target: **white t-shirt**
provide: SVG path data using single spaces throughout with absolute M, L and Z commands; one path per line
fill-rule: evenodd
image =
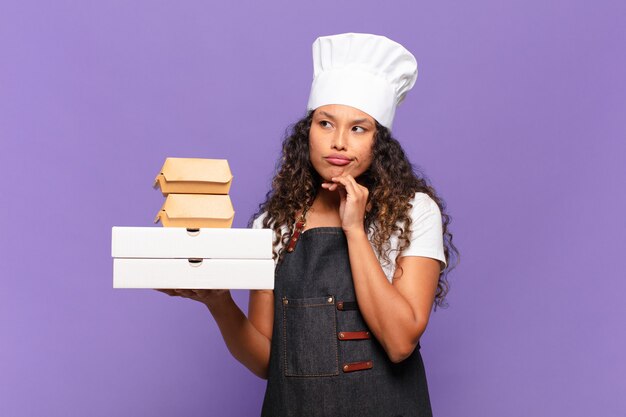
M 411 224 L 412 235 L 409 247 L 404 250 L 401 256 L 421 256 L 433 258 L 439 260 L 441 264 L 441 269 L 445 268 L 446 263 L 444 254 L 442 220 L 440 209 L 433 199 L 428 194 L 421 192 L 417 192 L 410 201 L 412 207 L 411 212 L 412 226 Z M 389 254 L 390 261 L 390 265 L 381 265 L 387 279 L 391 282 L 396 268 L 395 261 L 397 253 L 399 232 L 395 232 L 390 238 L 390 246 L 391 250 Z M 252 228 L 261 228 L 263 219 L 267 216 L 267 212 L 263 212 L 253 223 Z M 276 248 L 277 252 L 283 246 L 280 242 Z M 373 244 L 372 247 L 380 260 L 382 259 L 378 254 Z M 287 227 L 283 225 L 282 233 L 287 232 Z M 370 231 L 370 243 L 372 236 Z M 403 226 L 399 222 L 398 226 Z

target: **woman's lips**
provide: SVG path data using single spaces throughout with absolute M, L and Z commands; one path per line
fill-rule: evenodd
M 330 156 L 332 157 L 327 157 L 325 158 L 330 164 L 338 166 L 344 166 L 350 163 L 352 161 L 351 160 L 339 157 L 334 157 Z

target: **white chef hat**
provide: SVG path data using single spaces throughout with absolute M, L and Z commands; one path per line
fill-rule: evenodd
M 346 33 L 334 35 L 318 37 L 312 45 L 314 72 L 307 110 L 313 110 L 325 104 L 341 104 L 354 107 L 370 115 L 382 125 L 391 129 L 396 108 L 415 83 L 417 76 L 417 62 L 414 56 L 400 44 L 383 36 L 358 33 Z

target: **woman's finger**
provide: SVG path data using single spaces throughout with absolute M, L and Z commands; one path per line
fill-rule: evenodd
M 175 290 L 178 295 L 185 297 L 190 298 L 195 296 L 195 294 L 192 290 L 186 289 L 177 289 Z
M 338 185 L 339 184 L 333 183 L 322 183 L 322 187 L 328 189 L 329 191 L 333 191 L 337 189 Z
M 345 188 L 348 194 L 357 199 L 362 196 L 362 191 L 355 186 L 357 186 L 356 182 L 352 176 L 348 175 L 344 176 L 331 178 L 342 184 Z
M 177 295 L 173 289 L 155 289 L 155 290 L 166 294 L 170 296 L 175 296 Z
M 348 194 L 345 188 L 346 187 L 338 187 L 338 191 L 340 195 L 340 197 L 342 201 L 347 199 Z

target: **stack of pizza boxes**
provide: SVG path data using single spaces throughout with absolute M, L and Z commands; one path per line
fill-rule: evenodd
M 231 228 L 235 213 L 228 193 L 233 179 L 227 160 L 221 159 L 186 158 L 167 158 L 155 179 L 154 188 L 160 190 L 166 198 L 153 223 L 161 222 L 164 227 L 125 227 L 113 226 L 112 231 L 112 254 L 114 261 L 114 288 L 176 288 L 199 289 L 274 289 L 274 262 L 272 258 L 272 233 L 270 229 L 243 229 Z

